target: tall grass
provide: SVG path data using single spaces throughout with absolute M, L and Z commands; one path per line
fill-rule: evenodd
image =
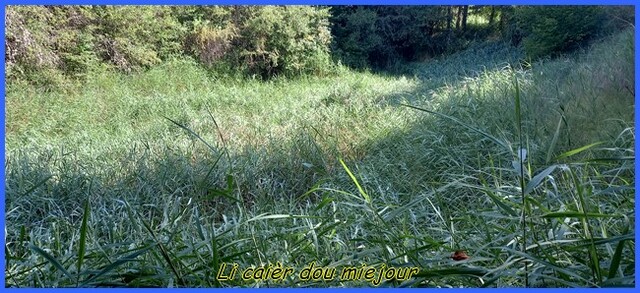
M 213 78 L 189 61 L 174 61 L 139 75 L 123 76 L 97 71 L 89 83 L 65 92 L 45 92 L 10 84 L 7 90 L 5 281 L 8 287 L 372 287 L 542 287 L 633 286 L 635 254 L 633 80 L 633 31 L 611 37 L 580 54 L 536 63 L 524 68 L 517 63 L 518 51 L 492 44 L 434 62 L 413 65 L 414 77 L 383 76 L 344 70 L 336 77 L 262 81 Z M 322 267 L 369 266 L 420 267 L 419 275 L 406 281 L 384 280 L 378 285 L 369 280 L 302 280 L 295 275 L 279 280 L 217 280 L 222 264 L 238 264 L 240 269 L 281 264 L 299 271 L 313 262 Z M 465 250 L 471 258 L 456 262 L 449 257 L 456 250 Z

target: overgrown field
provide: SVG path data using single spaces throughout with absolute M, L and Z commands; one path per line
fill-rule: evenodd
M 501 43 L 482 43 L 454 55 L 411 65 L 408 75 L 384 75 L 343 69 L 334 77 L 258 80 L 215 79 L 193 62 L 178 59 L 140 74 L 125 75 L 104 71 L 93 72 L 86 84 L 46 92 L 21 84 L 6 85 L 6 211 L 5 278 L 7 287 L 218 287 L 366 287 L 370 286 L 457 287 L 575 287 L 635 285 L 634 90 L 634 33 L 630 29 L 573 55 L 529 64 L 522 61 L 522 53 Z M 346 266 L 418 267 L 420 272 L 408 280 L 340 280 L 339 271 Z M 227 264 L 226 274 L 235 262 L 241 272 L 247 268 L 281 264 L 297 272 L 281 280 L 242 280 L 240 273 L 229 281 L 215 278 L 222 264 Z M 316 266 L 337 269 L 337 276 L 322 280 L 304 280 L 296 274 L 314 261 Z M 465 250 L 470 259 L 458 261 L 449 258 L 455 250 Z

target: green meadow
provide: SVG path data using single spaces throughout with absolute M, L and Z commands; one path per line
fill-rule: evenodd
M 628 28 L 573 53 L 526 63 L 522 50 L 498 41 L 480 42 L 454 54 L 406 64 L 396 74 L 339 67 L 333 76 L 263 79 L 216 76 L 186 57 L 168 60 L 145 71 L 127 74 L 106 70 L 92 70 L 85 82 L 47 91 L 21 83 L 6 84 L 5 191 L 5 283 L 7 287 L 510 287 L 635 287 L 634 62 L 634 30 Z M 372 268 L 371 274 L 341 278 L 341 271 Z M 312 264 L 319 269 L 317 277 L 299 274 Z M 453 252 L 463 250 L 469 258 L 452 259 Z M 274 272 L 275 268 L 290 269 L 288 276 Z M 412 268 L 419 268 L 410 278 L 401 278 Z

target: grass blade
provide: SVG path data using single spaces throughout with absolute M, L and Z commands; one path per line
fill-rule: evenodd
M 568 151 L 556 157 L 555 160 L 559 160 L 560 159 L 569 157 L 575 155 L 591 148 L 599 145 L 603 143 L 604 142 L 597 142 L 569 151 Z
M 608 279 L 612 279 L 615 277 L 616 273 L 617 272 L 620 265 L 624 248 L 625 240 L 621 240 L 616 247 L 616 249 L 612 258 L 610 268 L 609 267 Z
M 160 252 L 162 256 L 169 266 L 176 278 L 179 284 L 180 285 L 184 286 L 185 282 L 179 273 L 167 250 L 162 243 L 157 237 L 150 225 L 144 220 L 141 214 L 137 211 L 133 211 L 129 204 L 126 201 L 125 203 L 129 217 L 132 217 L 134 212 L 139 217 L 140 221 L 144 227 L 151 235 L 156 245 L 160 248 Z
M 53 175 L 49 175 L 37 183 L 28 190 L 20 195 L 20 197 L 23 197 L 27 195 L 32 192 L 40 186 L 47 182 L 49 179 L 53 177 Z
M 80 274 L 84 259 L 85 255 L 86 247 L 86 239 L 88 228 L 88 220 L 90 212 L 89 198 L 87 198 L 85 202 L 84 211 L 80 232 L 79 246 L 78 251 L 77 270 L 78 276 L 76 282 L 78 286 L 80 278 Z
M 515 93 L 514 97 L 515 101 L 515 111 L 516 129 L 518 133 L 519 140 L 522 146 L 522 118 L 521 107 L 520 90 L 518 80 L 515 74 L 513 76 L 514 81 Z
M 145 253 L 151 249 L 154 245 L 150 245 L 143 248 L 133 253 L 119 259 L 108 265 L 101 270 L 97 273 L 86 280 L 80 285 L 84 287 L 101 276 L 115 269 L 125 263 L 133 261 L 139 256 Z
M 73 279 L 71 274 L 64 268 L 60 262 L 51 255 L 42 249 L 32 244 L 29 244 L 29 248 L 31 249 L 45 258 L 45 259 L 59 270 L 65 274 L 69 279 Z
M 539 186 L 543 180 L 555 170 L 558 166 L 556 165 L 552 165 L 541 172 L 532 178 L 527 184 L 524 190 L 524 194 L 526 195 L 532 192 L 535 188 Z
M 274 219 L 296 218 L 301 218 L 299 219 L 305 218 L 316 219 L 321 218 L 323 217 L 315 216 L 298 215 L 278 214 L 270 214 L 272 215 L 266 214 L 261 214 L 245 221 L 248 223 L 249 222 L 261 220 Z
M 541 216 L 541 218 L 577 218 L 581 219 L 596 218 L 607 218 L 620 217 L 624 217 L 624 215 L 618 214 L 609 214 L 595 213 L 587 212 L 587 213 L 576 211 L 564 211 L 560 212 L 555 212 L 547 213 Z
M 560 132 L 561 126 L 564 120 L 564 109 L 562 108 L 563 111 L 557 125 L 556 130 L 550 143 L 549 147 L 547 151 L 546 161 L 544 162 L 549 163 L 551 160 L 552 154 L 560 134 Z
M 518 80 L 515 74 L 513 74 L 513 79 L 515 90 L 515 96 L 516 128 L 518 136 L 519 147 L 518 156 L 519 184 L 520 184 L 522 208 L 521 226 L 522 236 L 522 253 L 527 254 L 527 232 L 526 228 L 527 222 L 528 204 L 527 206 L 524 178 L 524 156 L 520 155 L 520 153 L 523 148 L 523 141 L 521 108 L 520 91 Z M 529 287 L 529 273 L 528 264 L 524 261 L 524 271 L 525 269 L 524 284 L 525 288 Z
M 347 173 L 351 179 L 357 187 L 359 191 L 359 192 L 367 203 L 371 204 L 371 199 L 361 186 L 358 181 L 346 165 L 342 159 L 339 159 L 339 161 L 342 165 L 344 169 Z
M 187 127 L 167 117 L 163 116 L 163 117 L 181 128 L 185 130 L 202 142 L 211 150 L 215 153 L 219 153 L 219 151 L 217 150 L 201 137 L 193 131 Z
M 441 113 L 414 106 L 405 104 L 399 104 L 401 105 L 418 110 L 433 114 L 440 117 L 447 119 L 456 123 L 468 129 L 478 133 L 486 137 L 492 141 L 510 152 L 512 151 L 509 145 L 503 141 L 498 139 L 495 137 L 484 131 L 470 125 L 461 121 L 454 117 Z
M 567 276 L 569 276 L 585 284 L 594 285 L 593 283 L 581 276 L 577 273 L 569 269 L 563 268 L 555 265 L 547 261 L 542 259 L 520 251 L 505 247 L 501 247 L 501 249 L 511 252 L 511 253 L 545 266 Z
M 589 221 L 589 208 L 585 199 L 590 197 L 592 193 L 588 184 L 586 190 L 578 178 L 578 175 L 572 169 L 570 173 L 573 180 L 577 195 L 580 204 L 579 207 L 582 211 L 581 211 L 584 216 L 580 218 L 584 232 L 583 237 L 591 242 L 591 245 L 588 247 L 590 263 L 593 276 L 594 283 L 598 284 L 602 284 L 602 272 L 600 268 L 598 253 L 595 244 Z
M 461 182 L 460 186 L 477 189 L 483 191 L 498 207 L 509 215 L 514 217 L 518 215 L 517 211 L 515 211 L 512 207 L 508 205 L 509 201 L 506 201 L 502 199 L 495 194 L 496 191 L 493 190 L 489 188 L 481 186 L 478 186 L 462 183 Z

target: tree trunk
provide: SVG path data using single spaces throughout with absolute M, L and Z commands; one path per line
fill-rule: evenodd
M 450 32 L 452 28 L 452 23 L 453 17 L 452 6 L 448 6 L 447 11 L 447 31 Z
M 506 28 L 509 16 L 511 12 L 510 11 L 509 12 L 510 8 L 509 6 L 500 6 L 500 30 L 504 31 Z
M 459 6 L 457 7 L 456 24 L 455 29 L 458 30 L 460 29 L 461 14 L 462 12 L 461 6 Z
M 462 24 L 462 28 L 463 32 L 465 32 L 467 27 L 467 18 L 469 9 L 469 5 L 465 5 L 463 9 Z
M 489 18 L 489 26 L 490 28 L 493 24 L 495 16 L 495 6 L 491 6 L 491 10 Z
M 453 35 L 452 25 L 453 19 L 453 6 L 448 6 L 447 11 L 447 31 L 446 48 L 448 51 L 449 46 L 451 43 Z

